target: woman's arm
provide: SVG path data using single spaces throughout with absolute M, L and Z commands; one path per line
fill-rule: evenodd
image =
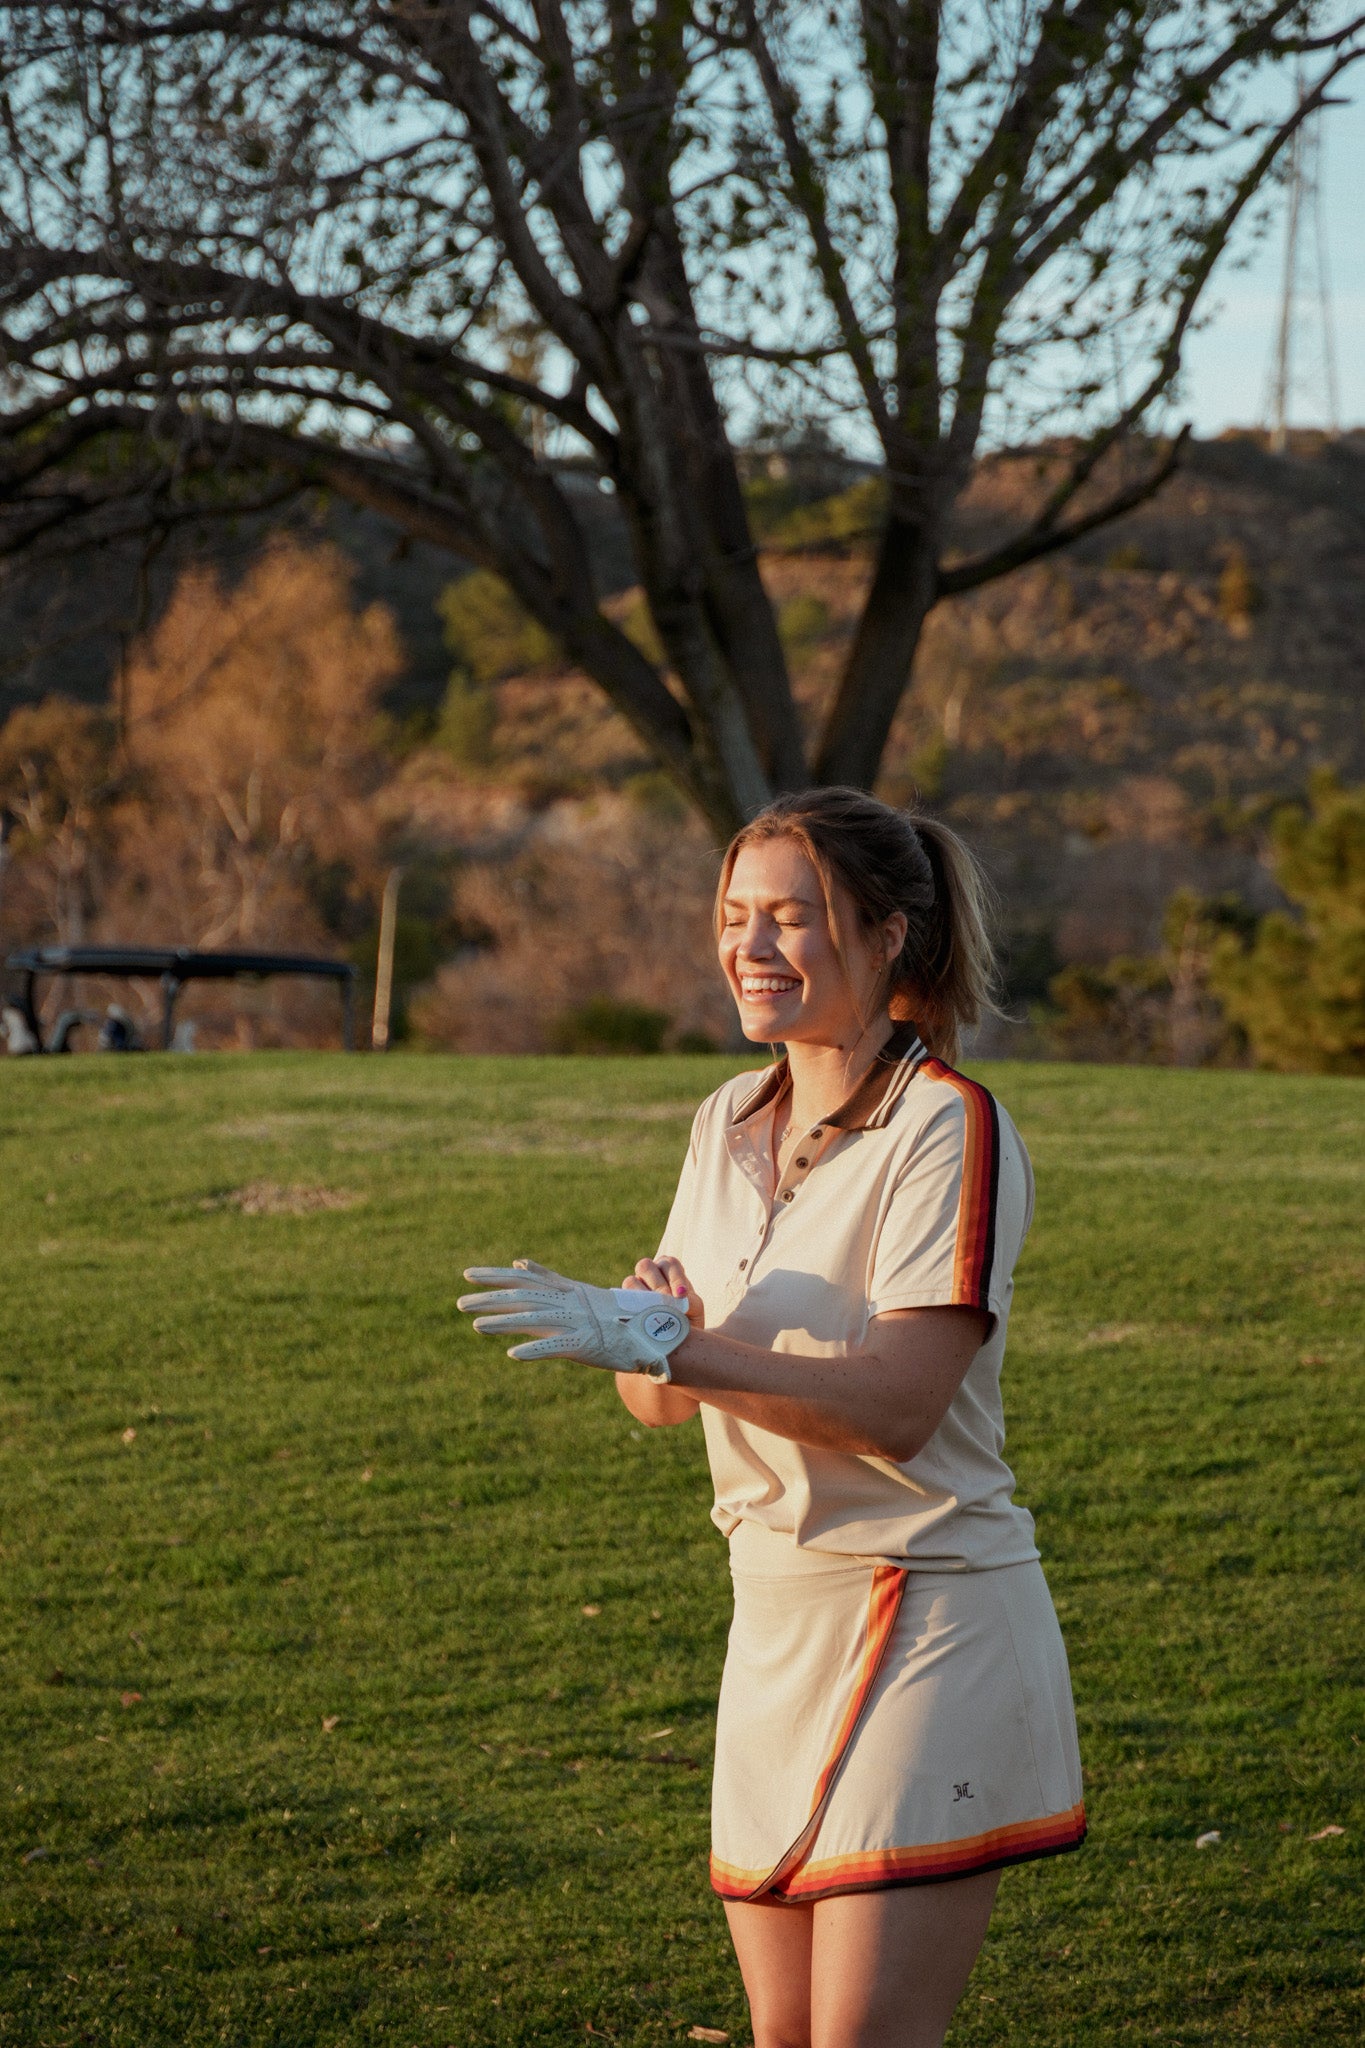
M 660 1427 L 686 1422 L 696 1415 L 700 1404 L 698 1398 L 673 1385 L 656 1383 L 643 1374 L 617 1373 L 615 1377 L 618 1392 L 624 1404 L 633 1416 L 647 1427 Z
M 673 1384 L 659 1386 L 638 1375 L 617 1375 L 618 1390 L 629 1411 L 649 1427 L 687 1421 L 702 1402 L 791 1440 L 903 1463 L 918 1454 L 938 1427 L 986 1335 L 990 1320 L 984 1311 L 966 1307 L 896 1309 L 873 1320 L 866 1343 L 856 1352 L 837 1356 L 777 1353 L 705 1330 L 701 1304 L 691 1298 L 692 1330 L 672 1355 Z M 692 1297 L 680 1262 L 666 1256 L 657 1261 L 642 1260 L 625 1284 Z
M 985 1312 L 965 1306 L 894 1310 L 873 1320 L 866 1343 L 858 1351 L 838 1356 L 777 1353 L 704 1330 L 692 1330 L 671 1356 L 674 1386 L 663 1390 L 695 1399 L 794 1441 L 903 1463 L 917 1455 L 937 1429 L 985 1337 L 989 1320 Z

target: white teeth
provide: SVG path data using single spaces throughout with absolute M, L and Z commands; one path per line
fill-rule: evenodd
M 797 980 L 772 977 L 741 977 L 741 991 L 747 995 L 769 992 L 777 993 L 786 992 L 801 985 Z

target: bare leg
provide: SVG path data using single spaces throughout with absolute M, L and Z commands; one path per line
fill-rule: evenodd
M 999 1880 L 998 1870 L 941 1883 L 897 1887 L 822 1900 L 813 1905 L 810 1950 L 811 2048 L 940 2048 L 985 1936 Z M 756 2030 L 756 2048 L 766 2048 L 767 2039 Z
M 726 1901 L 726 1913 L 749 2004 L 755 2048 L 812 2048 L 811 2019 L 811 1959 L 813 1907 Z

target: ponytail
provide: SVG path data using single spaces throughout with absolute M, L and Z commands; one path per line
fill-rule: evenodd
M 933 897 L 926 916 L 920 959 L 911 961 L 908 934 L 904 973 L 899 978 L 912 1002 L 918 997 L 920 1013 L 916 1019 L 934 1051 L 943 1050 L 950 1061 L 958 1056 L 962 1034 L 975 1028 L 985 1015 L 1001 1015 L 996 998 L 998 971 L 990 930 L 994 905 L 991 887 L 977 861 L 960 837 L 942 822 L 921 814 L 908 820 L 924 851 L 933 877 Z

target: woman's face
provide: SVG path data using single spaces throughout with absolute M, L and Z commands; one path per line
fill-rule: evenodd
M 885 933 L 864 934 L 848 893 L 836 882 L 834 909 L 844 941 L 844 962 L 835 951 L 819 875 L 797 840 L 781 837 L 744 846 L 737 856 L 724 900 L 719 957 L 734 996 L 745 1036 L 754 1041 L 803 1042 L 845 1048 L 854 1045 L 877 1012 L 886 959 L 899 951 L 904 939 L 904 918 L 892 918 Z

